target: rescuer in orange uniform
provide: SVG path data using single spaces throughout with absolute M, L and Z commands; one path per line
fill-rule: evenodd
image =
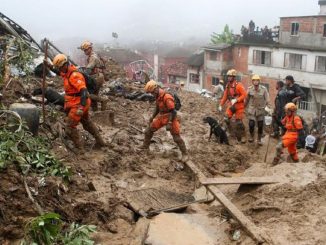
M 67 114 L 66 123 L 66 132 L 73 142 L 78 150 L 83 151 L 84 149 L 80 134 L 77 129 L 77 125 L 81 122 L 84 129 L 94 136 L 97 145 L 101 147 L 106 145 L 99 133 L 98 129 L 94 123 L 90 120 L 89 113 L 89 109 L 92 101 L 88 97 L 88 93 L 85 80 L 83 75 L 77 71 L 77 69 L 74 65 L 70 64 L 67 58 L 64 54 L 59 54 L 54 57 L 53 61 L 53 65 L 52 69 L 64 79 L 65 101 L 64 108 Z
M 283 148 L 288 148 L 288 153 L 289 151 L 290 156 L 294 162 L 298 162 L 299 160 L 296 145 L 300 136 L 305 133 L 304 132 L 301 118 L 296 115 L 297 106 L 293 103 L 287 103 L 285 106 L 285 110 L 286 116 L 283 118 L 282 123 L 286 129 L 286 132 L 282 138 L 282 142 L 279 143 L 276 148 L 276 155 L 273 161 L 273 164 L 278 164 L 280 160 L 281 155 L 283 152 Z
M 227 72 L 228 83 L 226 86 L 222 99 L 220 100 L 220 104 L 218 109 L 221 113 L 223 105 L 228 101 L 228 105 L 225 114 L 225 121 L 229 127 L 230 123 L 230 120 L 234 114 L 235 115 L 237 131 L 236 133 L 237 141 L 244 143 L 247 141 L 241 137 L 245 135 L 245 128 L 243 122 L 245 107 L 244 101 L 247 95 L 247 94 L 242 84 L 236 80 L 237 71 L 234 69 L 232 69 Z
M 145 132 L 145 136 L 143 144 L 142 149 L 149 149 L 150 141 L 153 136 L 154 132 L 166 125 L 166 130 L 170 132 L 172 136 L 174 141 L 178 146 L 182 154 L 182 161 L 185 162 L 188 160 L 188 156 L 186 146 L 183 140 L 180 135 L 180 124 L 177 118 L 177 112 L 175 108 L 175 104 L 174 97 L 159 87 L 157 83 L 153 80 L 150 80 L 145 86 L 145 92 L 150 93 L 154 95 L 156 99 L 156 107 L 154 112 L 149 121 L 149 125 Z

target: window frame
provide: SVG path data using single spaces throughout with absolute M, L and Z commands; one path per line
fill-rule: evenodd
M 253 50 L 253 58 L 252 63 L 255 65 L 268 66 L 268 67 L 272 66 L 272 51 L 260 50 L 257 49 Z M 268 62 L 265 61 L 267 61 L 267 57 L 269 57 Z M 263 62 L 264 59 L 264 64 Z M 259 60 L 258 58 L 259 56 Z M 267 55 L 268 54 L 270 55 Z
M 196 73 L 189 73 L 189 83 L 194 84 L 200 84 L 200 75 Z M 192 82 L 195 80 L 193 79 L 195 76 L 198 77 L 198 81 Z
M 212 76 L 211 82 L 213 86 L 214 84 L 214 86 L 218 85 L 216 81 L 219 80 L 217 81 L 221 80 L 217 77 Z
M 324 23 L 323 26 L 323 34 L 322 34 L 325 39 L 326 37 L 326 23 Z
M 299 22 L 291 22 L 291 36 L 299 36 L 300 24 Z
M 285 54 L 284 52 L 284 65 L 283 67 L 287 69 L 302 71 L 306 71 L 307 65 L 307 56 L 306 54 L 290 53 L 286 52 Z M 300 64 L 300 68 L 297 68 L 296 65 L 297 60 L 299 57 L 299 55 L 301 60 Z M 291 61 L 295 63 L 291 65 Z M 288 59 L 287 57 L 288 55 Z
M 315 61 L 315 72 L 326 73 L 326 56 L 316 56 Z M 319 67 L 319 58 L 323 58 L 324 60 L 324 70 L 320 70 L 318 69 Z

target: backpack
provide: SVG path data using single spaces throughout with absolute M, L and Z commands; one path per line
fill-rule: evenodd
M 72 72 L 68 78 L 69 84 L 70 82 L 70 77 L 74 72 L 78 72 L 82 74 L 85 80 L 87 89 L 90 94 L 94 94 L 94 93 L 97 89 L 97 87 L 96 80 L 80 69 L 76 69 L 78 70 Z
M 303 127 L 303 132 L 304 132 L 301 136 L 300 134 L 298 140 L 297 144 L 297 148 L 300 149 L 305 147 L 305 139 L 308 134 L 309 130 L 309 129 L 308 125 L 302 116 L 298 115 L 295 115 L 299 117 L 302 123 Z M 294 123 L 294 119 L 293 117 L 292 124 L 294 128 L 296 128 Z
M 166 94 L 169 94 L 173 96 L 175 105 L 175 110 L 179 111 L 180 110 L 182 105 L 181 106 L 181 101 L 177 94 L 172 92 L 166 92 Z

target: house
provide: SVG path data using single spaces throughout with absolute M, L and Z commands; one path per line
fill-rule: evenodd
M 204 55 L 205 55 L 203 51 L 193 54 L 187 61 L 188 68 L 187 69 L 187 81 L 185 85 L 185 89 L 190 91 L 194 91 L 195 92 L 200 91 L 203 89 L 204 79 Z
M 306 100 L 299 103 L 299 108 L 302 114 L 311 112 L 319 114 L 326 110 L 326 4 L 326 0 L 319 0 L 320 12 L 318 15 L 306 16 L 282 17 L 280 19 L 278 42 L 276 42 L 274 37 L 263 41 L 259 41 L 259 36 L 263 37 L 260 33 L 256 33 L 257 36 L 252 38 L 248 37 L 244 38 L 232 45 L 221 44 L 217 45 L 211 45 L 203 47 L 204 59 L 202 74 L 203 82 L 199 84 L 199 89 L 210 89 L 216 83 L 216 78 L 225 79 L 226 71 L 231 68 L 236 69 L 239 73 L 239 77 L 246 88 L 251 85 L 250 79 L 253 74 L 257 74 L 261 76 L 263 84 L 269 91 L 272 102 L 276 95 L 276 85 L 277 81 L 282 80 L 288 75 L 292 75 L 297 83 L 301 86 L 306 94 Z M 191 78 L 188 76 L 188 82 Z
M 186 63 L 178 62 L 173 64 L 172 64 L 168 67 L 166 71 L 167 75 L 167 83 L 170 84 L 180 84 L 182 81 L 185 85 L 187 78 L 187 70 L 188 66 Z
M 160 73 L 160 81 L 163 83 L 169 83 L 174 80 L 173 76 L 179 76 L 182 80 L 186 80 L 184 76 L 186 76 L 186 62 L 191 55 L 192 53 L 191 51 L 185 48 L 181 47 L 177 47 L 172 49 L 165 54 L 164 53 L 163 59 L 160 63 L 159 67 Z M 176 69 L 180 69 L 177 72 Z M 169 79 L 170 75 L 172 79 Z
M 276 80 L 283 80 L 286 75 L 293 75 L 296 81 L 303 89 L 307 95 L 307 99 L 298 105 L 301 110 L 321 112 L 326 110 L 326 17 L 326 0 L 319 1 L 320 9 L 320 15 L 305 16 L 283 17 L 280 18 L 279 42 L 276 44 L 261 44 L 257 45 L 251 44 L 248 48 L 248 69 L 249 73 L 258 74 L 264 78 L 269 87 L 275 87 Z

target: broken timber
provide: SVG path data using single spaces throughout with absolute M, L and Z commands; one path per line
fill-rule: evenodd
M 230 213 L 243 227 L 254 240 L 259 244 L 265 243 L 269 243 L 270 239 L 268 239 L 267 235 L 262 232 L 264 231 L 261 230 L 250 220 L 227 198 L 216 186 L 208 185 L 205 186 Z M 197 167 L 192 161 L 188 161 L 187 163 L 186 161 L 187 166 L 192 170 L 197 177 L 200 183 L 207 179 L 204 175 Z
M 229 178 L 211 178 L 203 179 L 201 182 L 201 184 L 205 185 L 222 184 L 269 184 L 276 183 L 280 182 L 280 179 L 277 177 L 233 177 Z

